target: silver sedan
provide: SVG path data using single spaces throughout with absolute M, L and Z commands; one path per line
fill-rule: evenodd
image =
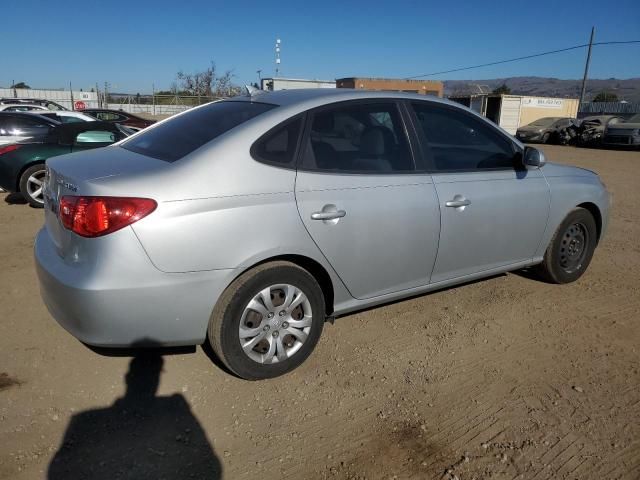
M 591 171 L 547 163 L 541 151 L 525 146 L 498 127 L 464 107 L 437 98 L 400 93 L 335 89 L 265 92 L 208 104 L 165 120 L 111 147 L 48 159 L 45 193 L 45 226 L 36 237 L 35 254 L 42 296 L 53 317 L 69 332 L 89 345 L 123 347 L 141 344 L 175 346 L 210 342 L 217 356 L 237 375 L 250 380 L 273 377 L 292 370 L 308 357 L 318 341 L 325 321 L 354 311 L 502 272 L 534 267 L 547 282 L 574 282 L 584 273 L 608 225 L 609 195 L 597 175 Z

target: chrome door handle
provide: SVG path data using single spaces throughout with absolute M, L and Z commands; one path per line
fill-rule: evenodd
M 316 220 L 332 220 L 341 218 L 346 216 L 346 211 L 342 210 L 338 210 L 336 211 L 329 211 L 315 212 L 311 214 L 311 219 Z
M 448 201 L 445 204 L 446 207 L 455 207 L 453 208 L 463 207 L 467 206 L 471 204 L 471 201 L 467 199 L 461 198 L 463 199 L 456 199 Z

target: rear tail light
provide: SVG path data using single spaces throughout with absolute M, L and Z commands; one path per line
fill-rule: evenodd
M 22 145 L 11 144 L 3 147 L 0 147 L 0 155 L 2 155 L 18 149 L 21 148 Z
M 64 227 L 83 237 L 97 237 L 109 234 L 134 223 L 143 218 L 155 210 L 157 206 L 156 200 L 142 198 L 88 196 L 63 196 L 60 201 L 59 210 L 60 219 Z

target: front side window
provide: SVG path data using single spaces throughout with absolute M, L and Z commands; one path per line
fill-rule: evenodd
M 65 116 L 67 115 L 63 116 L 60 116 L 61 122 L 66 124 L 69 123 L 80 123 L 86 121 L 80 118 L 71 116 Z
M 350 105 L 342 105 L 317 111 L 311 114 L 311 126 L 309 134 L 306 138 L 301 168 L 309 170 L 372 174 L 379 173 L 409 172 L 415 170 L 404 125 L 397 107 L 394 103 L 359 103 Z
M 412 104 L 420 128 L 427 142 L 427 153 L 431 156 L 434 168 L 439 171 L 467 171 L 491 169 L 502 169 L 515 168 L 515 153 L 513 145 L 506 137 L 486 123 L 470 114 L 453 107 L 423 102 Z
M 243 101 L 222 101 L 212 103 L 189 111 L 160 124 L 145 130 L 138 135 L 123 143 L 122 147 L 128 150 L 168 162 L 174 162 L 235 127 L 277 106 L 271 104 Z

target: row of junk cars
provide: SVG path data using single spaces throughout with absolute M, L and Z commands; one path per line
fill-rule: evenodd
M 0 98 L 0 189 L 18 194 L 33 207 L 44 207 L 43 185 L 45 177 L 45 163 L 48 158 L 68 153 L 111 145 L 156 122 L 120 110 L 100 109 L 85 109 L 81 111 L 70 111 L 58 104 L 49 100 L 21 98 Z M 585 147 L 640 147 L 640 113 L 628 119 L 614 115 L 598 115 L 577 119 L 558 117 L 544 117 L 518 129 L 516 135 L 520 141 L 528 143 L 547 143 Z
M 43 186 L 45 178 L 45 163 L 48 158 L 68 153 L 109 146 L 156 122 L 123 111 L 106 109 L 85 109 L 81 111 L 70 111 L 58 104 L 49 100 L 17 98 L 0 98 L 0 189 L 20 195 L 32 206 L 39 208 L 44 206 Z
M 605 148 L 620 147 L 640 147 L 640 112 L 627 119 L 616 115 L 602 115 L 590 116 L 579 119 L 564 117 L 544 117 L 519 128 L 516 133 L 516 137 L 523 142 L 549 143 L 563 145 L 572 145 L 582 147 L 601 147 Z

